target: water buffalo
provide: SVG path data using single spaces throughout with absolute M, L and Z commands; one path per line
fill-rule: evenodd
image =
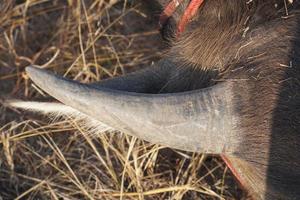
M 177 35 L 177 25 L 190 1 L 182 1 L 170 18 L 165 20 L 162 26 L 162 33 L 170 41 L 170 48 L 165 58 L 148 68 L 123 76 L 91 84 L 83 84 L 63 78 L 41 69 L 32 67 L 26 69 L 34 83 L 64 104 L 52 104 L 51 110 L 63 113 L 80 115 L 81 112 L 87 119 L 92 119 L 150 142 L 161 144 L 177 149 L 221 155 L 240 182 L 255 199 L 300 199 L 300 28 L 300 13 L 298 1 L 272 0 L 205 0 L 183 30 Z M 13 106 L 37 109 L 36 104 L 15 102 Z M 166 5 L 168 1 L 160 0 L 159 3 Z

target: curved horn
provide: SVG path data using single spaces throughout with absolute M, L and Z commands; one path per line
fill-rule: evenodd
M 125 75 L 104 80 L 89 84 L 95 87 L 100 87 L 100 89 L 104 87 L 116 90 L 120 90 L 124 91 L 140 93 L 159 93 L 166 83 L 172 69 L 174 69 L 175 63 L 174 63 L 168 59 L 164 59 L 160 61 L 154 66 L 150 67 L 130 73 Z
M 184 150 L 212 153 L 232 152 L 232 147 L 236 146 L 238 139 L 232 136 L 233 132 L 232 127 L 234 127 L 232 114 L 231 101 L 231 84 L 226 83 L 222 84 L 218 84 L 209 88 L 188 92 L 165 94 L 146 94 L 120 91 L 83 84 L 57 76 L 44 70 L 32 67 L 27 67 L 26 69 L 30 77 L 38 86 L 63 103 L 72 107 L 112 127 L 153 143 L 159 143 L 171 147 Z

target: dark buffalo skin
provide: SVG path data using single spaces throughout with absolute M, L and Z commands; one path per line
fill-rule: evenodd
M 171 48 L 167 56 L 177 64 L 172 68 L 170 77 L 164 86 L 159 92 L 177 92 L 202 88 L 223 81 L 230 81 L 235 82 L 234 87 L 235 110 L 240 117 L 239 126 L 235 128 L 243 135 L 244 145 L 240 146 L 238 151 L 226 158 L 238 174 L 240 181 L 255 199 L 300 199 L 300 59 L 300 18 L 298 2 L 294 0 L 292 4 L 283 1 L 267 0 L 263 1 L 257 0 L 247 2 L 243 0 L 207 0 L 179 38 L 175 38 L 176 26 L 188 2 L 183 3 L 177 10 L 174 15 L 162 29 L 162 34 L 169 39 Z M 170 1 L 162 0 L 157 2 L 163 7 Z

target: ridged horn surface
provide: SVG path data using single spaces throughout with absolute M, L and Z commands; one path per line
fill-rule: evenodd
M 27 67 L 26 70 L 33 82 L 53 97 L 65 104 L 74 108 L 83 113 L 112 127 L 140 138 L 153 143 L 157 143 L 182 150 L 212 153 L 231 153 L 239 140 L 233 135 L 234 119 L 231 102 L 231 91 L 232 87 L 230 83 L 221 83 L 209 88 L 186 92 L 165 94 L 147 94 L 121 91 L 98 87 L 96 88 L 91 85 L 83 84 L 63 78 L 41 69 L 33 67 Z

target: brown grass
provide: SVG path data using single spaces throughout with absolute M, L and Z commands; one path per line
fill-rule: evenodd
M 201 154 L 178 151 L 143 141 L 121 133 L 102 133 L 91 135 L 79 122 L 72 119 L 50 120 L 44 117 L 1 106 L 0 112 L 0 199 L 191 199 L 240 199 L 246 197 L 234 182 L 228 169 L 219 158 L 206 156 Z M 143 1 L 91 0 L 67 0 L 6 0 L 0 2 L 0 94 L 30 100 L 54 100 L 37 88 L 29 79 L 24 70 L 27 65 L 36 64 L 62 75 L 83 82 L 93 82 L 119 75 L 147 66 L 158 60 L 164 47 L 157 31 L 156 21 Z

